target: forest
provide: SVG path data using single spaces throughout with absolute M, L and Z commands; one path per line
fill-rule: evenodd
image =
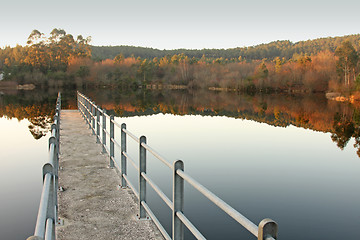
M 154 89 L 168 88 L 177 89 L 204 89 L 246 92 L 252 94 L 259 92 L 263 93 L 284 92 L 307 93 L 322 92 L 335 92 L 345 96 L 353 95 L 353 99 L 360 99 L 360 63 L 359 59 L 360 47 L 360 34 L 340 37 L 330 37 L 293 43 L 289 41 L 277 41 L 250 47 L 245 47 L 229 49 L 213 49 L 191 50 L 184 49 L 168 50 L 126 46 L 105 46 L 99 47 L 90 45 L 91 38 L 79 35 L 75 38 L 64 30 L 55 28 L 48 37 L 43 33 L 34 29 L 29 36 L 27 46 L 21 46 L 0 48 L 0 71 L 4 77 L 2 82 L 14 82 L 18 85 L 31 84 L 39 88 L 96 88 L 101 87 L 127 89 L 149 88 Z

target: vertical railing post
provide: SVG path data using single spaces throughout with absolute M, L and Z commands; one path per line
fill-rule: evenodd
M 79 95 L 80 99 L 80 101 L 82 104 L 81 105 L 82 110 L 83 114 L 83 117 L 86 122 L 87 122 L 86 114 L 86 110 L 84 105 L 82 105 L 83 104 L 85 104 L 83 98 L 82 99 L 81 95 Z
M 173 163 L 173 202 L 172 223 L 172 239 L 175 240 L 183 240 L 184 238 L 184 226 L 182 222 L 178 217 L 176 213 L 179 212 L 183 212 L 184 202 L 184 180 L 177 174 L 177 170 L 184 170 L 184 165 L 183 161 L 179 160 L 178 160 Z
M 89 99 L 86 99 L 88 108 L 88 117 L 89 129 L 91 129 L 92 120 L 90 112 L 91 114 L 92 112 L 92 110 Z
M 55 113 L 56 119 L 56 134 L 55 136 L 57 140 L 57 144 L 58 148 L 57 150 L 57 154 L 59 154 L 60 150 L 60 141 L 59 143 L 60 137 L 59 138 L 60 134 L 60 110 L 57 106 L 56 111 L 56 115 Z
M 113 162 L 114 156 L 114 143 L 115 139 L 114 132 L 114 117 L 112 114 L 110 117 L 110 160 L 109 167 L 112 168 L 114 167 L 114 160 Z
M 106 145 L 106 111 L 107 110 L 103 109 L 102 120 L 102 143 L 103 141 L 102 148 L 102 153 L 106 153 L 106 147 L 105 149 Z
M 56 119 L 56 125 L 55 123 L 51 125 L 51 132 L 55 131 L 55 136 L 51 136 L 49 139 L 49 150 L 52 144 L 53 146 L 53 151 L 51 156 L 50 154 L 50 163 L 51 163 L 53 167 L 52 172 L 52 177 L 51 175 L 52 181 L 51 189 L 50 193 L 51 197 L 49 201 L 50 206 L 51 208 L 54 207 L 53 211 L 54 217 L 53 217 L 55 222 L 57 218 L 57 203 L 58 205 L 57 199 L 58 179 L 58 170 L 59 166 L 58 159 L 58 147 L 57 130 L 57 126 L 56 126 L 58 123 Z M 49 153 L 51 154 L 51 150 Z
M 96 134 L 95 130 L 96 132 L 96 108 L 94 106 L 94 102 L 91 101 L 92 115 L 92 134 L 94 135 Z
M 56 214 L 57 214 L 54 208 L 55 207 L 56 207 L 57 192 L 55 186 L 55 176 L 51 176 L 49 197 L 48 201 L 47 210 L 46 219 L 50 218 L 54 221 L 51 221 L 52 226 L 52 230 L 51 233 L 52 239 L 55 239 L 55 222 L 57 221 L 56 216 L 57 218 Z
M 258 229 L 258 240 L 265 240 L 270 237 L 277 239 L 278 226 L 276 222 L 271 219 L 265 218 L 267 219 L 263 219 L 259 224 Z
M 96 142 L 98 143 L 102 142 L 100 140 L 100 107 L 98 106 L 95 107 L 96 111 Z
M 90 106 L 89 102 L 87 98 L 84 98 L 84 99 L 86 106 L 87 110 L 86 108 L 87 118 L 87 122 L 89 126 L 89 129 L 91 129 L 91 125 L 90 110 Z
M 87 103 L 85 98 L 81 97 L 82 100 L 84 105 L 83 108 L 84 106 L 84 117 L 87 124 L 88 124 L 88 116 L 87 107 Z
M 142 173 L 146 173 L 146 149 L 142 146 L 142 142 L 146 144 L 146 138 L 145 136 L 141 136 L 140 138 L 139 147 L 139 205 L 140 209 L 139 214 L 139 218 L 142 219 L 146 218 L 146 211 L 142 204 L 142 202 L 146 202 L 146 181 L 144 177 L 143 178 Z
M 80 101 L 79 97 L 79 93 L 78 90 L 76 95 L 77 101 L 77 108 L 80 109 L 80 108 L 79 99 Z
M 81 94 L 80 96 L 81 100 L 83 104 L 83 106 L 82 104 L 84 114 L 84 118 L 86 121 L 87 123 L 87 116 L 86 105 L 87 107 L 85 100 L 82 96 Z
M 126 188 L 127 184 L 125 179 L 123 176 L 123 175 L 127 175 L 127 167 L 126 156 L 123 154 L 126 153 L 126 133 L 122 130 L 127 128 L 125 123 L 122 123 L 121 128 L 121 184 L 122 188 Z

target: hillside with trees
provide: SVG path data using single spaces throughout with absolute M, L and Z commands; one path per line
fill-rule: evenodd
M 293 43 L 289 41 L 276 41 L 265 44 L 261 44 L 256 46 L 232 48 L 233 49 L 213 49 L 191 50 L 186 49 L 166 50 L 162 50 L 150 48 L 127 46 L 91 46 L 93 59 L 98 60 L 112 59 L 119 54 L 121 54 L 125 57 L 132 57 L 130 56 L 152 59 L 156 57 L 161 58 L 165 56 L 169 56 L 183 54 L 191 58 L 200 58 L 204 56 L 208 58 L 221 58 L 228 59 L 237 58 L 240 56 L 244 59 L 251 60 L 273 59 L 277 57 L 289 60 L 296 54 L 301 55 L 313 55 L 326 50 L 333 52 L 340 46 L 343 41 L 348 41 L 359 50 L 360 44 L 360 34 L 341 37 L 331 37 L 297 42 Z
M 228 49 L 214 49 L 192 50 L 183 49 L 173 50 L 162 50 L 147 48 L 123 46 L 107 47 L 94 47 L 90 45 L 90 37 L 85 38 L 80 35 L 76 39 L 70 34 L 61 29 L 54 29 L 48 37 L 35 29 L 29 36 L 27 46 L 6 47 L 0 50 L 0 69 L 3 73 L 6 81 L 11 81 L 21 84 L 29 83 L 41 88 L 63 87 L 74 88 L 105 87 L 126 89 L 149 88 L 161 88 L 166 87 L 177 88 L 223 90 L 245 92 L 252 94 L 259 92 L 263 93 L 284 92 L 310 93 L 317 92 L 336 92 L 345 96 L 354 95 L 356 99 L 360 88 L 360 63 L 359 58 L 360 34 L 341 37 L 330 37 L 293 43 L 289 41 L 278 41 L 251 47 Z

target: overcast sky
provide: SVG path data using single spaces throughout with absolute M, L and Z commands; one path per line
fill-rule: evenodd
M 279 40 L 290 40 L 294 42 L 322 37 L 347 35 L 360 33 L 360 0 L 323 1 L 309 0 L 294 1 L 288 0 L 215 0 L 180 0 L 176 1 L 166 0 L 101 0 L 97 1 L 87 0 L 2 0 L 0 4 L 0 47 L 20 45 L 25 45 L 27 38 L 34 28 L 48 35 L 53 28 L 61 28 L 75 36 L 80 35 L 92 37 L 91 45 L 127 45 L 149 47 L 161 49 L 171 49 L 186 48 L 191 49 L 214 48 L 230 48 L 248 46 Z

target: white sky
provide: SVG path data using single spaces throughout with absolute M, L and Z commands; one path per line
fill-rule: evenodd
M 80 34 L 92 37 L 91 45 L 128 45 L 168 49 L 187 48 L 191 49 L 214 48 L 228 48 L 248 46 L 279 40 L 290 40 L 294 42 L 322 37 L 347 35 L 360 33 L 360 1 L 356 0 L 328 1 L 304 0 L 300 1 L 280 0 L 224 0 L 220 1 L 190 0 L 173 1 L 169 0 L 127 0 L 103 0 L 99 1 L 69 0 L 56 1 L 52 0 L 1 0 L 0 29 L 0 47 L 20 45 L 25 45 L 27 38 L 33 29 L 37 29 L 45 34 L 49 34 L 53 28 L 62 28 L 75 36 Z

